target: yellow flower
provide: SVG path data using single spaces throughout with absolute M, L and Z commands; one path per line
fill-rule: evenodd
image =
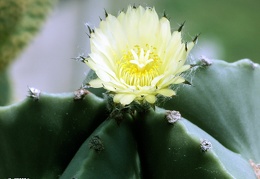
M 100 22 L 100 27 L 93 30 L 90 35 L 91 52 L 86 62 L 88 66 L 96 72 L 98 78 L 90 81 L 89 85 L 94 88 L 104 88 L 114 94 L 113 99 L 115 103 L 120 103 L 124 105 L 130 104 L 133 101 L 146 101 L 150 103 L 155 103 L 157 94 L 170 97 L 176 94 L 170 87 L 175 84 L 185 83 L 185 79 L 181 76 L 182 72 L 190 69 L 190 65 L 185 64 L 188 53 L 194 45 L 195 41 L 183 44 L 181 36 L 181 28 L 177 31 L 171 32 L 170 21 L 165 17 L 159 18 L 154 8 L 134 7 L 130 6 L 125 13 L 121 11 L 117 17 L 107 14 L 106 19 Z

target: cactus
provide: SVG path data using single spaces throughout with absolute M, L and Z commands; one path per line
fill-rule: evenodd
M 0 106 L 6 105 L 10 101 L 11 93 L 10 95 L 11 91 L 11 85 L 9 79 L 8 73 L 6 69 L 2 71 L 0 71 L 0 95 L 1 93 L 0 102 Z
M 260 144 L 257 140 L 260 136 L 258 128 L 259 124 L 260 86 L 260 66 L 248 60 L 242 60 L 231 64 L 223 61 L 202 59 L 193 65 L 195 70 L 189 75 L 184 76 L 186 71 L 192 66 L 185 64 L 186 57 L 197 40 L 198 35 L 189 43 L 182 43 L 181 34 L 183 24 L 171 37 L 169 22 L 166 15 L 159 21 L 155 9 L 130 6 L 126 13 L 121 12 L 117 19 L 106 13 L 107 21 L 101 20 L 101 28 L 93 30 L 88 26 L 93 50 L 89 58 L 80 57 L 80 59 L 94 69 L 98 78 L 89 82 L 92 87 L 103 87 L 111 92 L 102 94 L 103 90 L 81 88 L 73 93 L 55 94 L 42 93 L 39 89 L 29 88 L 28 98 L 17 104 L 0 107 L 0 178 L 24 177 L 29 178 L 200 178 L 260 178 L 259 169 L 260 155 L 258 151 Z M 146 15 L 151 15 L 160 27 L 153 32 L 150 37 L 156 38 L 153 34 L 160 34 L 149 46 L 147 32 L 142 30 L 144 47 L 137 46 L 123 55 L 123 59 L 130 64 L 121 63 L 119 73 L 115 74 L 112 67 L 117 64 L 114 52 L 103 41 L 107 42 L 114 39 L 106 39 L 102 35 L 114 33 L 110 38 L 124 31 L 120 24 L 132 31 L 127 38 L 137 37 L 135 31 L 155 25 Z M 1 53 L 5 58 L 0 58 L 3 69 L 13 57 L 6 48 L 12 41 L 20 47 L 24 45 L 19 36 L 16 40 L 9 40 L 16 37 L 17 28 L 12 31 L 4 31 L 5 36 L 1 38 L 4 45 L 0 46 Z M 12 8 L 25 8 L 19 16 L 14 16 L 13 20 L 17 26 L 21 25 L 21 32 L 25 29 L 34 31 L 37 25 L 29 27 L 23 24 L 23 14 L 25 19 L 35 16 L 35 8 L 14 3 Z M 134 17 L 131 22 L 137 22 L 139 15 L 143 15 L 139 28 L 123 23 L 130 15 Z M 166 98 L 174 94 L 176 89 L 169 89 L 169 85 L 185 83 L 179 86 L 177 96 L 171 99 Z M 164 62 L 155 52 L 164 50 L 161 46 L 168 46 L 172 47 L 165 51 Z M 128 44 L 116 38 L 117 45 L 113 46 L 120 51 L 120 46 Z M 121 73 L 128 68 L 131 64 L 134 69 L 140 69 L 129 73 Z M 166 100 L 160 103 L 159 94 L 163 95 Z M 148 75 L 146 79 L 138 80 L 141 75 Z M 124 83 L 130 77 L 128 83 L 133 88 L 129 88 Z M 172 53 L 175 45 L 180 46 L 176 52 Z M 151 74 L 140 73 L 151 69 Z M 173 39 L 171 43 L 165 42 L 169 37 Z M 120 81 L 121 74 L 126 78 Z M 155 41 L 162 45 L 156 47 Z M 7 83 L 1 79 L 0 84 Z M 28 35 L 19 32 L 23 37 Z M 93 71 L 89 75 L 96 75 Z M 110 24 L 120 25 L 114 27 Z M 130 76 L 135 74 L 135 79 Z M 172 59 L 174 53 L 176 58 Z M 4 8 L 1 2 L 0 7 Z M 164 36 L 166 31 L 168 35 Z
M 109 113 L 109 99 L 95 96 L 95 89 L 91 89 L 92 93 L 82 89 L 76 91 L 74 95 L 70 93 L 62 94 L 46 94 L 30 87 L 30 96 L 20 103 L 0 108 L 0 178 L 15 177 L 42 178 L 174 178 L 252 178 L 260 177 L 258 172 L 260 159 L 259 147 L 260 103 L 260 66 L 248 60 L 243 60 L 233 63 L 229 63 L 218 60 L 211 60 L 212 64 L 204 60 L 198 62 L 199 65 L 190 76 L 191 85 L 184 84 L 179 87 L 177 96 L 162 103 L 158 103 L 156 108 L 147 108 L 140 110 L 133 108 L 129 110 L 120 109 L 114 114 Z M 117 122 L 120 117 L 121 123 Z
M 73 93 L 63 94 L 39 94 L 37 90 L 30 88 L 32 99 L 29 98 L 17 104 L 0 108 L 0 123 L 1 143 L 0 156 L 1 160 L 0 165 L 0 178 L 20 176 L 27 176 L 30 178 L 57 178 L 58 175 L 61 174 L 65 167 L 86 137 L 91 134 L 92 130 L 96 128 L 105 117 L 105 106 L 102 100 L 90 94 L 83 100 L 78 99 L 74 101 Z
M 28 43 L 31 39 L 34 34 L 39 30 L 43 21 L 48 13 L 49 9 L 53 5 L 55 1 L 47 0 L 35 0 L 37 1 L 29 0 L 10 0 L 6 1 L 0 1 L 0 23 L 1 21 L 0 30 L 0 70 L 3 70 L 9 64 L 13 61 L 18 54 Z
M 56 0 L 53 1 L 49 0 L 10 0 L 6 1 L 1 1 L 0 4 L 0 23 L 1 21 L 0 30 L 0 92 L 1 90 L 0 106 L 8 104 L 10 102 L 11 94 L 11 82 L 9 82 L 8 71 L 8 67 L 10 63 L 14 61 L 14 60 L 22 50 L 30 41 L 32 38 L 40 28 L 42 23 L 45 19 L 51 7 L 55 4 Z

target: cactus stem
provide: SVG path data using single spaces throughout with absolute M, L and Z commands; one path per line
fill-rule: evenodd
M 203 67 L 212 65 L 213 62 L 205 56 L 202 55 L 200 58 L 200 60 L 194 64 L 191 64 L 191 68 L 199 66 L 199 67 Z
M 119 126 L 121 122 L 122 122 L 124 118 L 124 114 L 128 114 L 127 113 L 131 114 L 134 113 L 130 110 L 132 110 L 130 106 L 123 106 L 120 104 L 115 106 L 114 106 L 111 113 L 110 112 L 109 118 L 114 118 L 118 126 Z
M 166 118 L 169 124 L 173 124 L 176 123 L 180 118 L 181 120 L 181 115 L 179 111 L 173 111 L 175 110 L 171 111 L 167 111 L 166 114 Z
M 88 90 L 84 89 L 84 87 L 81 87 L 81 88 L 75 91 L 74 94 L 74 100 L 80 100 L 84 99 L 85 96 L 90 93 Z
M 202 152 L 206 152 L 212 148 L 212 146 L 211 142 L 207 141 L 209 140 L 203 139 L 200 144 L 200 149 L 201 147 Z
M 260 164 L 256 164 L 253 162 L 254 161 L 250 159 L 249 161 L 251 166 L 252 166 L 253 169 L 256 175 L 257 179 L 260 179 Z
M 212 61 L 206 57 L 204 56 L 202 56 L 200 62 L 201 60 L 201 65 L 204 66 L 208 66 L 212 65 Z
M 257 68 L 259 65 L 259 64 L 252 62 L 251 61 L 251 65 L 253 69 L 253 70 Z
M 99 136 L 95 135 L 97 136 L 94 136 L 90 139 L 89 146 L 90 149 L 94 149 L 97 153 L 99 153 L 104 150 L 104 146 Z
M 32 87 L 28 87 L 29 91 L 28 90 L 29 94 L 28 97 L 30 97 L 34 99 L 35 100 L 39 100 L 41 91 L 37 89 Z

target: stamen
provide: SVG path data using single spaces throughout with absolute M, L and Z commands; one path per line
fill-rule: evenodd
M 132 49 L 124 55 L 119 64 L 120 67 L 118 72 L 119 74 L 124 80 L 127 84 L 134 86 L 147 86 L 151 85 L 151 83 L 152 79 L 156 77 L 158 74 L 158 67 L 160 62 L 161 64 L 161 61 L 156 53 L 156 48 L 152 47 L 151 48 L 148 44 L 145 48 L 140 48 L 137 44 L 134 49 Z
M 149 59 L 150 55 L 150 50 L 149 50 L 145 53 L 144 49 L 142 48 L 141 47 L 139 58 L 138 55 L 132 48 L 131 51 L 131 52 L 134 58 L 133 60 L 130 60 L 130 63 L 137 65 L 140 69 L 141 70 L 147 65 L 151 62 L 153 61 L 153 59 Z

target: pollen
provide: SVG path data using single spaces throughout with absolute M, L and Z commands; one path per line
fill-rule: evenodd
M 137 87 L 150 86 L 153 79 L 160 74 L 159 68 L 162 63 L 162 61 L 161 60 L 157 54 L 157 49 L 154 47 L 147 45 L 143 48 L 138 45 L 136 45 L 131 49 L 125 53 L 118 63 L 118 75 L 124 80 L 126 84 Z

